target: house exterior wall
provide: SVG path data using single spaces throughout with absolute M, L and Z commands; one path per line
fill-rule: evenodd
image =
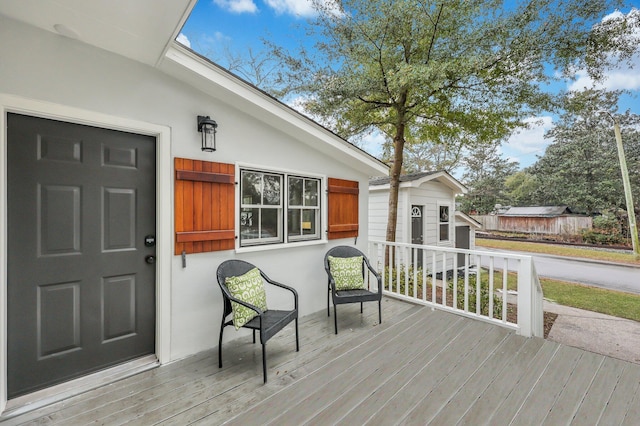
M 292 286 L 300 293 L 300 315 L 326 308 L 326 275 L 323 268 L 323 255 L 332 245 L 354 244 L 354 239 L 318 242 L 240 251 L 233 250 L 187 255 L 186 268 L 182 267 L 181 257 L 173 254 L 173 157 L 179 157 L 210 161 L 252 165 L 272 170 L 298 172 L 324 176 L 333 177 L 358 181 L 360 186 L 358 247 L 366 252 L 368 237 L 368 176 L 321 152 L 316 151 L 287 134 L 235 108 L 232 100 L 211 97 L 155 69 L 99 49 L 0 17 L 0 76 L 0 100 L 17 97 L 32 105 L 35 114 L 43 104 L 42 116 L 63 120 L 77 120 L 89 125 L 104 122 L 140 123 L 141 128 L 157 129 L 165 134 L 167 154 L 158 160 L 161 176 L 158 194 L 163 203 L 157 207 L 166 214 L 164 235 L 160 229 L 158 239 L 172 239 L 168 243 L 159 241 L 158 275 L 166 283 L 167 293 L 159 305 L 164 306 L 165 323 L 158 326 L 168 353 L 163 362 L 178 359 L 216 346 L 222 310 L 222 300 L 215 276 L 217 266 L 224 260 L 238 258 L 254 263 L 276 280 Z M 217 137 L 218 149 L 215 153 L 202 153 L 196 126 L 196 115 L 211 115 L 219 124 Z M 271 307 L 279 307 L 279 293 L 267 293 Z M 6 286 L 6 260 L 1 268 L 0 287 Z M 225 341 L 237 338 L 243 334 L 230 331 L 225 333 Z M 1 199 L 6 201 L 6 181 L 0 180 Z M 0 139 L 0 152 L 6 152 L 6 137 Z M 5 229 L 0 232 L 1 245 L 6 248 Z M 0 109 L 11 111 L 14 106 L 1 104 Z M 77 111 L 82 112 L 83 118 L 75 117 Z M 322 223 L 326 227 L 326 213 Z

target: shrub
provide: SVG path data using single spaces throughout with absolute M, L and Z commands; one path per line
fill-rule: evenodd
M 489 305 L 490 297 L 493 297 L 493 318 L 501 318 L 502 314 L 502 299 L 498 297 L 494 294 L 490 294 L 489 289 L 489 280 L 485 273 L 485 276 L 481 277 L 480 290 L 480 315 L 489 316 Z M 477 290 L 475 275 L 469 275 L 468 294 L 468 308 L 470 312 L 476 312 Z M 463 310 L 464 310 L 464 301 L 465 291 L 464 278 L 462 277 L 458 279 L 456 291 L 457 293 L 457 308 Z M 453 292 L 453 280 L 448 285 L 449 290 Z
M 614 244 L 620 244 L 624 242 L 624 240 L 618 220 L 614 217 L 606 216 L 598 216 L 593 218 L 593 229 L 587 230 L 583 230 L 582 235 L 584 242 L 591 244 L 607 245 Z

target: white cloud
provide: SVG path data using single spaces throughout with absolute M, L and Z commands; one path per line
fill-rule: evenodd
M 503 149 L 505 153 L 510 153 L 511 157 L 518 157 L 519 154 L 543 154 L 545 149 L 552 142 L 544 137 L 544 133 L 553 127 L 553 119 L 549 116 L 543 116 L 541 117 L 532 117 L 524 120 L 528 127 L 519 129 L 511 135 L 507 142 L 503 144 Z
M 255 13 L 259 10 L 253 0 L 214 0 L 214 3 L 223 9 L 230 12 L 239 14 L 244 13 Z
M 187 36 L 182 33 L 181 33 L 176 37 L 176 41 L 181 44 L 189 48 L 191 48 L 191 44 Z
M 265 0 L 265 3 L 279 14 L 290 14 L 295 16 L 306 17 L 314 16 L 316 12 L 312 4 L 311 0 Z
M 640 89 L 640 73 L 637 71 L 640 66 L 640 53 L 637 53 L 629 59 L 629 63 L 622 63 L 619 67 L 610 69 L 605 71 L 603 80 L 595 83 L 588 75 L 586 70 L 578 70 L 576 74 L 576 79 L 568 84 L 568 90 L 573 91 L 581 91 L 587 88 L 591 88 L 613 90 L 636 90 Z M 616 11 L 602 18 L 603 22 L 613 19 L 618 19 L 624 15 L 620 11 Z M 629 37 L 636 39 L 640 44 L 640 29 L 636 29 L 635 33 Z M 627 16 L 640 14 L 640 10 L 633 8 Z
M 587 88 L 591 88 L 613 90 L 636 90 L 640 89 L 640 73 L 637 71 L 640 66 L 640 55 L 636 55 L 633 59 L 633 67 L 628 66 L 624 66 L 618 69 L 608 70 L 605 74 L 605 78 L 601 81 L 596 83 L 590 78 L 585 70 L 580 70 L 576 73 L 577 77 L 575 81 L 571 82 L 567 89 L 571 91 L 581 91 Z
M 265 0 L 265 3 L 270 7 L 278 14 L 289 14 L 298 17 L 314 17 L 318 12 L 314 9 L 312 0 Z M 335 13 L 339 15 L 340 13 L 337 7 L 335 0 L 323 0 L 321 3 L 330 10 L 335 10 Z

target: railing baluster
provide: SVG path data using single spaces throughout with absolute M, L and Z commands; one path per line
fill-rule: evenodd
M 503 259 L 504 263 L 503 270 L 503 276 L 502 299 L 503 304 L 502 307 L 502 322 L 505 323 L 507 319 L 508 295 L 508 289 L 507 285 L 508 283 L 508 265 L 509 259 Z
M 437 304 L 436 289 L 437 285 L 436 280 L 437 271 L 436 264 L 436 253 L 434 250 L 432 253 L 432 268 L 431 272 L 432 276 L 432 298 L 431 302 L 435 304 L 436 302 Z
M 421 253 L 422 259 L 422 301 L 426 301 L 427 299 L 427 251 L 423 249 Z
M 493 308 L 494 300 L 493 302 L 494 288 L 494 258 L 492 255 L 489 259 L 489 290 L 488 288 L 489 299 L 488 314 L 489 318 L 493 318 Z
M 454 254 L 453 255 L 453 283 L 452 306 L 453 308 L 457 308 L 457 292 L 458 270 L 458 254 L 456 253 Z
M 467 312 L 469 311 L 469 277 L 470 271 L 469 271 L 471 255 L 467 253 L 465 256 L 466 265 L 465 269 L 464 286 L 464 311 Z
M 481 256 L 480 258 L 480 262 L 478 259 L 478 255 L 476 255 L 477 270 L 476 275 L 476 291 L 475 295 L 476 301 L 476 314 L 480 315 L 481 313 L 481 296 L 480 298 L 481 292 Z
M 447 270 L 448 272 L 447 263 L 446 252 L 443 252 L 442 255 L 442 305 L 445 306 L 447 305 L 447 289 L 448 285 L 447 278 Z
M 412 262 L 413 270 L 413 297 L 417 299 L 418 279 L 418 269 L 417 254 L 420 250 L 421 249 L 414 248 L 412 259 L 413 259 L 413 264 Z

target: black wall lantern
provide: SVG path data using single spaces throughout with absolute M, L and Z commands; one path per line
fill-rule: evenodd
M 201 132 L 201 147 L 202 151 L 212 152 L 216 150 L 216 130 L 218 126 L 217 123 L 208 116 L 197 116 L 197 127 L 199 132 Z

